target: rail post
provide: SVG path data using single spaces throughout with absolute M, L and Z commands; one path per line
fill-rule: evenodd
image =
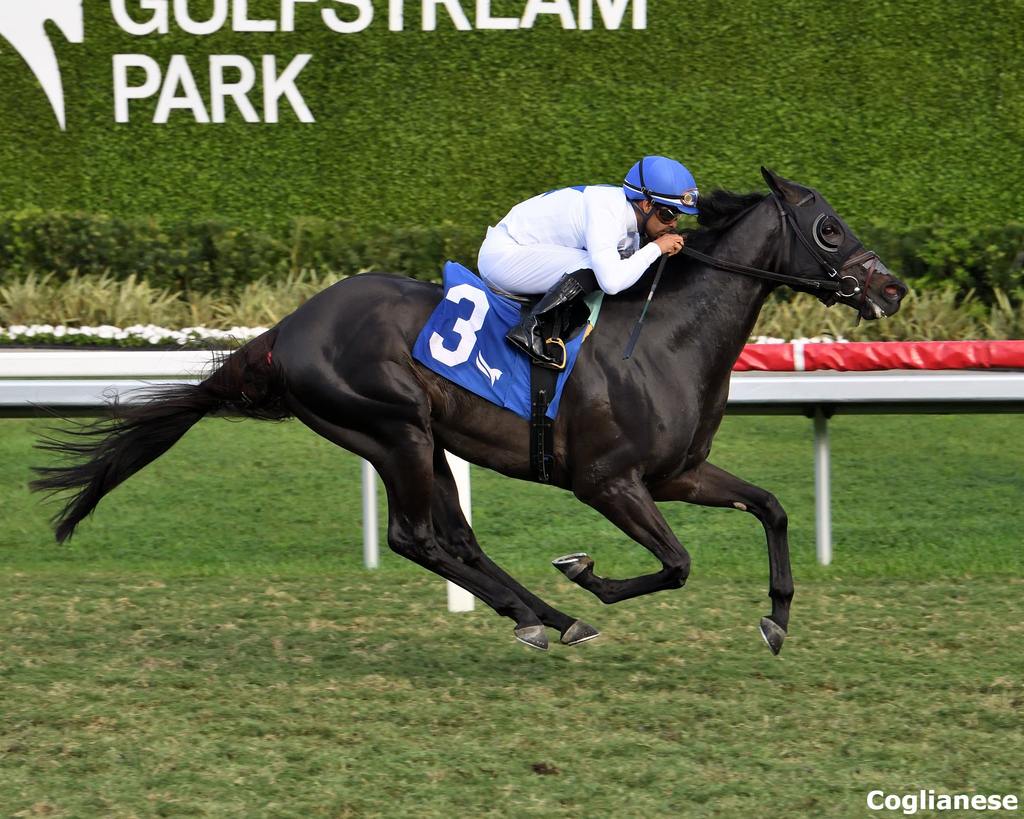
M 452 471 L 458 491 L 460 507 L 468 523 L 472 526 L 470 475 L 470 470 L 468 462 L 446 451 L 445 453 Z M 472 594 L 451 581 L 447 581 L 447 591 L 448 611 L 453 612 L 473 611 L 475 598 Z
M 360 461 L 362 466 L 362 514 L 363 536 L 363 552 L 364 566 L 368 569 L 376 569 L 379 565 L 379 559 L 376 472 L 370 462 L 364 459 Z
M 830 565 L 832 558 L 831 524 L 830 509 L 830 457 L 828 431 L 828 419 L 822 407 L 818 406 L 815 410 L 814 421 L 814 458 L 815 492 L 816 542 L 817 560 L 822 565 Z

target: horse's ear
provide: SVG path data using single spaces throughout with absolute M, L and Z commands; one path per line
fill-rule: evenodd
M 761 169 L 762 175 L 771 190 L 790 204 L 797 205 L 808 201 L 809 197 L 813 197 L 813 192 L 809 189 L 780 176 L 762 165 Z
M 780 178 L 772 171 L 764 166 L 761 166 L 760 170 L 764 179 L 771 190 L 777 193 L 781 193 L 778 187 L 777 182 Z

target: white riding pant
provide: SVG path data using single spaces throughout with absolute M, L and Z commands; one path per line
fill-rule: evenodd
M 502 225 L 488 228 L 487 234 L 478 254 L 478 271 L 485 281 L 509 293 L 518 295 L 544 293 L 565 275 L 590 266 L 588 250 L 548 244 L 522 245 L 515 241 Z

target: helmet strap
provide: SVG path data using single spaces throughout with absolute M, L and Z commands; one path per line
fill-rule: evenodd
M 639 228 L 642 237 L 649 239 L 648 227 L 650 219 L 654 216 L 653 200 L 649 199 L 643 200 L 651 203 L 652 207 L 645 213 L 642 208 L 638 205 L 637 200 L 630 200 L 630 203 L 637 214 L 638 220 L 643 217 L 642 221 L 639 221 Z

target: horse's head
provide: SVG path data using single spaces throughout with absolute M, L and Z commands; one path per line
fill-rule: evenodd
M 889 271 L 874 252 L 867 250 L 853 232 L 818 191 L 782 178 L 764 167 L 762 173 L 782 214 L 785 235 L 788 239 L 788 258 L 784 262 L 788 273 L 812 282 L 825 280 L 839 283 L 840 290 L 821 300 L 830 306 L 837 301 L 854 308 L 862 318 L 871 320 L 896 314 L 908 288 Z M 813 286 L 807 292 L 814 292 Z

